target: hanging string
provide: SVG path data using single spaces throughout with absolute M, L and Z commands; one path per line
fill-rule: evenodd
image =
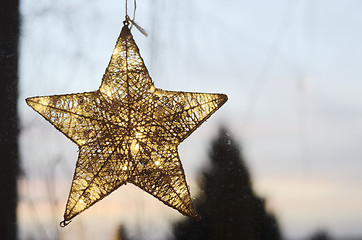
M 125 16 L 127 17 L 128 16 L 127 9 L 127 2 L 129 1 L 125 0 Z
M 136 0 L 134 0 L 134 8 L 132 21 L 136 20 L 135 19 L 136 8 L 137 8 Z
M 128 0 L 125 0 L 125 24 L 130 22 L 131 24 L 130 29 L 132 29 L 132 26 L 135 26 L 139 32 L 140 31 L 144 36 L 146 36 L 147 38 L 148 34 L 145 29 L 144 29 L 140 26 L 134 21 L 135 19 L 136 8 L 137 8 L 136 0 L 134 0 L 133 16 L 132 20 L 129 16 L 128 13 Z

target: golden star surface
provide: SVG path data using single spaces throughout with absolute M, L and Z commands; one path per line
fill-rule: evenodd
M 103 77 L 101 86 L 97 91 L 84 93 L 27 98 L 27 103 L 60 131 L 79 146 L 79 155 L 64 215 L 63 226 L 80 213 L 102 199 L 121 186 L 127 183 L 131 183 L 141 188 L 169 206 L 188 216 L 198 217 L 192 203 L 183 168 L 178 155 L 178 145 L 228 100 L 225 94 L 214 94 L 168 91 L 155 88 L 126 22 L 117 41 L 117 42 L 107 69 Z

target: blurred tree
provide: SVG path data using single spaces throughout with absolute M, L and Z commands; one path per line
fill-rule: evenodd
M 16 180 L 18 169 L 18 126 L 17 107 L 18 87 L 18 50 L 19 28 L 19 0 L 4 0 L 1 5 L 0 12 L 0 104 L 0 168 L 0 238 L 5 240 L 10 239 L 16 239 L 16 213 L 17 195 Z
M 174 227 L 174 237 L 179 240 L 184 239 L 225 239 L 272 240 L 281 238 L 277 222 L 274 216 L 266 212 L 264 204 L 264 200 L 256 196 L 253 192 L 248 171 L 246 167 L 238 147 L 229 135 L 225 129 L 221 129 L 217 137 L 212 143 L 209 155 L 210 159 L 210 166 L 202 174 L 203 180 L 201 184 L 202 193 L 196 201 L 197 211 L 202 216 L 202 220 L 198 221 L 188 218 L 181 222 L 176 223 Z
M 328 234 L 324 231 L 320 230 L 321 231 L 318 231 L 315 233 L 309 238 L 307 239 L 314 240 L 329 240 L 331 239 Z
M 130 238 L 128 236 L 126 229 L 123 224 L 121 225 L 120 225 L 116 234 L 115 240 L 129 240 Z

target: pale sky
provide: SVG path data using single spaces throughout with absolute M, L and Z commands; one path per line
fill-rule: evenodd
M 227 1 L 177 1 L 155 0 L 150 1 L 137 1 L 136 22 L 148 31 L 149 36 L 145 37 L 133 27 L 132 32 L 156 87 L 171 90 L 227 93 L 229 101 L 201 127 L 180 145 L 180 155 L 193 198 L 197 194 L 196 175 L 207 159 L 208 146 L 220 123 L 228 126 L 231 133 L 242 145 L 245 158 L 250 169 L 255 191 L 267 199 L 268 207 L 278 217 L 284 237 L 302 239 L 319 229 L 326 229 L 333 237 L 362 236 L 362 173 L 362 67 L 362 0 L 287 0 Z M 134 194 L 132 188 L 117 191 L 99 207 L 111 208 L 110 217 L 99 217 L 96 209 L 80 215 L 65 229 L 59 229 L 57 223 L 61 221 L 77 157 L 77 147 L 26 105 L 24 98 L 32 96 L 94 91 L 99 87 L 124 19 L 124 1 L 79 1 L 23 0 L 21 6 L 23 20 L 21 50 L 19 107 L 22 126 L 21 140 L 22 160 L 26 183 L 21 183 L 20 225 L 23 236 L 32 229 L 46 226 L 64 236 L 71 233 L 86 234 L 80 230 L 98 222 L 115 220 L 99 230 L 112 236 L 115 226 L 122 220 L 133 226 L 160 215 L 173 219 L 179 214 L 138 191 Z M 50 214 L 49 184 L 44 184 L 44 179 L 51 179 L 56 195 L 55 213 Z M 161 213 L 147 211 L 149 204 L 156 204 Z M 93 233 L 83 236 L 96 239 L 97 228 L 92 228 Z M 162 231 L 166 230 L 168 224 L 156 222 Z M 131 204 L 128 209 L 121 204 Z M 142 210 L 148 213 L 142 217 Z M 141 209 L 137 205 L 140 198 Z M 130 9 L 133 1 L 129 1 Z

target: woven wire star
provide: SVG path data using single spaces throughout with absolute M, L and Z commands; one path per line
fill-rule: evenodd
M 197 218 L 186 182 L 183 168 L 179 158 L 177 149 L 179 144 L 227 101 L 227 96 L 223 94 L 214 94 L 167 91 L 155 88 L 137 48 L 126 21 L 118 39 L 109 64 L 103 77 L 101 86 L 97 91 L 84 93 L 36 97 L 26 99 L 28 105 L 40 114 L 60 131 L 79 146 L 79 155 L 66 208 L 61 226 L 65 226 L 77 215 L 105 197 L 122 185 L 129 183 L 134 184 L 176 210 L 185 215 Z

